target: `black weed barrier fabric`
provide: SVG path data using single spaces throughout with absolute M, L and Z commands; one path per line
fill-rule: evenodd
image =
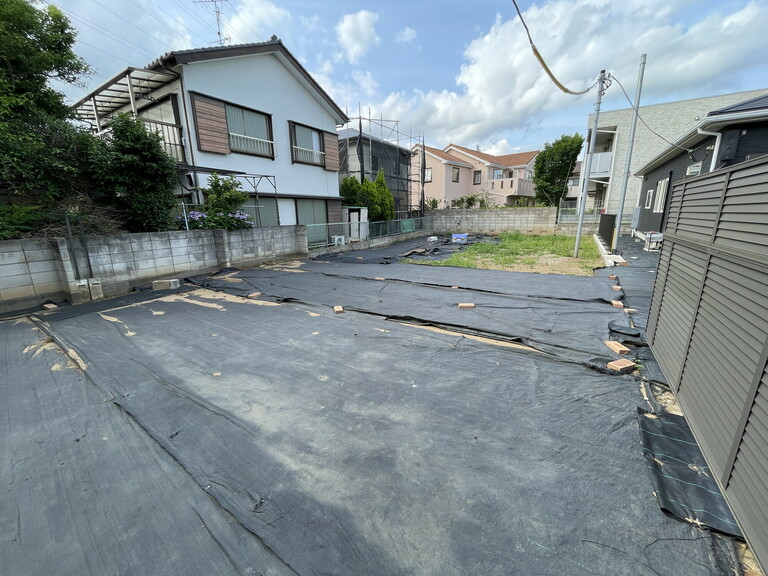
M 315 263 L 308 271 L 263 269 L 231 275 L 228 285 L 246 284 L 264 294 L 257 299 L 200 289 L 74 316 L 47 314 L 41 325 L 56 342 L 28 323 L 0 322 L 8 374 L 0 381 L 3 507 L 0 557 L 8 574 L 73 574 L 530 575 L 575 574 L 701 576 L 733 573 L 729 544 L 658 512 L 638 449 L 635 410 L 641 399 L 634 378 L 600 373 L 568 359 L 591 357 L 615 312 L 605 300 L 611 290 L 604 280 L 503 275 L 398 270 L 396 265 L 370 269 L 367 275 Z M 467 327 L 485 335 L 507 334 L 496 343 L 449 330 L 434 331 L 434 323 Z M 551 349 L 546 352 L 512 347 L 512 337 Z M 391 315 L 431 320 L 418 325 L 389 320 Z M 456 302 L 475 301 L 480 310 L 457 310 Z M 343 305 L 346 311 L 336 315 L 330 306 Z
M 608 279 L 418 266 L 403 264 L 361 266 L 347 263 L 335 264 L 310 262 L 293 267 L 260 267 L 241 271 L 225 270 L 216 274 L 193 277 L 186 280 L 203 287 L 241 296 L 259 292 L 262 298 L 324 306 L 329 310 L 335 306 L 386 318 L 436 326 L 475 335 L 492 337 L 525 344 L 565 360 L 592 366 L 603 366 L 612 359 L 603 342 L 611 336 L 607 326 L 613 320 L 626 322 L 626 315 L 609 304 L 616 296 Z M 475 304 L 473 309 L 458 309 L 459 302 Z
M 644 456 L 650 472 L 659 506 L 666 512 L 682 520 L 698 526 L 705 526 L 726 534 L 742 538 L 741 532 L 716 482 L 684 417 L 668 414 L 657 416 L 638 408 L 637 416 Z

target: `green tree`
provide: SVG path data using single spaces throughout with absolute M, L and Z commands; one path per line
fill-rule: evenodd
M 394 206 L 394 199 L 387 186 L 383 171 L 379 171 L 374 181 L 367 180 L 361 184 L 356 178 L 351 176 L 343 179 L 340 188 L 340 194 L 344 198 L 344 206 L 359 206 L 368 208 L 368 219 L 373 222 L 393 219 L 395 215 Z
M 343 203 L 346 206 L 361 206 L 360 197 L 362 189 L 362 185 L 356 177 L 348 176 L 341 181 L 340 188 L 340 194 L 344 200 Z
M 103 159 L 98 166 L 103 192 L 121 213 L 126 229 L 130 232 L 148 232 L 171 229 L 172 217 L 171 211 L 176 203 L 174 191 L 179 181 L 175 162 L 164 150 L 160 136 L 154 132 L 148 131 L 140 119 L 122 114 L 115 117 L 110 124 L 111 134 L 105 141 Z
M 371 184 L 371 189 L 372 203 L 377 212 L 377 218 L 370 217 L 370 221 L 381 221 L 393 219 L 395 215 L 394 204 L 394 199 L 390 191 L 387 186 L 383 170 L 379 170 L 376 178 Z
M 209 212 L 213 212 L 230 213 L 238 211 L 241 206 L 247 201 L 248 197 L 241 189 L 243 184 L 234 176 L 220 177 L 217 173 L 212 173 L 208 180 L 208 188 L 203 188 L 206 198 L 206 207 Z
M 49 85 L 51 79 L 75 84 L 82 75 L 90 72 L 88 65 L 72 51 L 76 34 L 67 19 L 59 9 L 51 5 L 38 9 L 25 0 L 1 0 L 0 5 L 0 37 L 4 40 L 0 44 L 0 113 L 4 121 L 15 120 L 35 120 L 41 115 L 57 118 L 67 118 L 70 112 L 64 101 L 64 96 Z
M 533 180 L 537 202 L 548 205 L 557 205 L 560 199 L 567 194 L 567 183 L 583 145 L 584 138 L 577 133 L 572 136 L 564 135 L 553 143 L 547 143 L 535 158 Z
M 48 83 L 53 80 L 76 84 L 81 76 L 89 72 L 88 65 L 72 51 L 76 33 L 60 10 L 51 5 L 39 10 L 26 0 L 0 0 L 0 135 L 0 186 L 11 192 L 4 200 L 2 226 L 5 236 L 27 234 L 39 228 L 47 229 L 54 225 L 58 206 L 69 197 L 78 195 L 92 187 L 92 158 L 96 144 L 94 137 L 66 121 L 72 112 L 64 102 L 64 96 Z

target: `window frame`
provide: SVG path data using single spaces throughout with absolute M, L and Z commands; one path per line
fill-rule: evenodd
M 653 213 L 657 214 L 659 213 L 663 213 L 665 205 L 667 192 L 668 190 L 669 178 L 665 178 L 657 183 L 656 190 L 656 196 L 653 207 Z
M 297 122 L 289 121 L 289 129 L 291 152 L 291 160 L 293 164 L 302 164 L 311 166 L 326 167 L 326 157 L 324 131 L 320 129 L 304 124 Z M 311 131 L 317 135 L 317 141 L 319 145 L 319 150 L 306 148 L 298 146 L 297 142 L 296 127 L 300 127 Z M 299 158 L 297 154 L 298 150 L 310 152 L 319 155 L 321 162 L 315 162 Z
M 480 185 L 482 181 L 482 174 L 481 170 L 474 170 L 473 173 L 473 185 Z
M 224 101 L 226 122 L 227 122 L 227 133 L 230 151 L 232 153 L 242 154 L 259 157 L 275 159 L 275 150 L 272 120 L 272 116 L 264 112 L 258 110 Z M 228 110 L 238 110 L 246 113 L 253 114 L 263 117 L 266 121 L 267 139 L 261 138 L 247 134 L 241 134 L 233 132 L 227 113 Z M 243 149 L 233 142 L 233 136 L 256 140 L 268 143 L 269 153 L 261 153 Z
M 425 167 L 424 170 L 424 181 L 425 183 L 432 182 L 432 168 L 430 167 Z
M 654 190 L 656 189 L 648 189 L 646 198 L 645 207 L 646 210 L 650 210 L 653 204 L 653 198 Z
M 452 172 L 451 181 L 454 183 L 459 183 L 460 181 L 460 168 L 455 166 L 452 167 Z

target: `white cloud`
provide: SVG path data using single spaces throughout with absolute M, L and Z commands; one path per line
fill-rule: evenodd
M 378 87 L 378 85 L 374 79 L 370 71 L 363 72 L 361 71 L 354 71 L 352 75 L 355 82 L 359 88 L 366 96 L 371 97 L 375 95 Z
M 640 54 L 648 53 L 642 103 L 701 97 L 740 90 L 740 71 L 748 70 L 755 55 L 764 49 L 763 36 L 768 23 L 768 12 L 755 0 L 729 15 L 712 12 L 700 16 L 687 26 L 665 0 L 637 0 L 619 3 L 606 0 L 557 0 L 545 4 L 532 6 L 524 14 L 535 44 L 552 71 L 564 85 L 573 90 L 580 90 L 592 85 L 603 68 L 621 81 L 633 96 Z M 509 132 L 536 131 L 553 114 L 571 110 L 582 111 L 584 127 L 594 99 L 594 92 L 578 98 L 561 93 L 543 71 L 531 52 L 527 37 L 519 19 L 503 20 L 499 17 L 488 32 L 470 43 L 464 53 L 465 60 L 456 78 L 456 88 L 451 90 L 389 94 L 380 105 L 385 115 L 399 118 L 407 125 L 418 126 L 436 146 L 450 142 L 500 146 Z M 630 107 L 615 84 L 606 94 L 607 110 Z M 563 127 L 563 132 L 572 131 L 570 127 Z
M 395 37 L 396 42 L 403 43 L 409 43 L 416 39 L 417 35 L 416 31 L 409 27 L 407 27 L 397 33 Z
M 287 10 L 280 8 L 268 0 L 242 0 L 240 4 L 235 7 L 236 13 L 224 23 L 224 34 L 231 38 L 231 43 L 241 43 L 265 41 L 273 35 L 280 36 L 280 27 L 291 20 L 291 14 Z
M 318 15 L 314 15 L 310 17 L 308 17 L 301 15 L 300 19 L 302 26 L 307 30 L 313 31 L 318 29 L 320 25 L 320 19 Z
M 366 10 L 362 10 L 354 14 L 345 14 L 336 27 L 337 39 L 343 49 L 347 59 L 352 64 L 357 64 L 370 48 L 380 42 L 380 38 L 376 35 L 375 24 L 379 18 L 378 14 Z

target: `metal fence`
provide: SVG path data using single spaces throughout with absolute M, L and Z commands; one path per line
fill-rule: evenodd
M 428 218 L 407 218 L 394 220 L 375 222 L 357 222 L 314 224 L 307 224 L 307 240 L 310 248 L 325 246 L 343 245 L 372 239 L 420 231 L 429 231 Z
M 569 201 L 561 200 L 559 205 L 557 223 L 561 224 L 568 223 L 577 223 L 579 219 L 578 214 L 578 201 Z M 600 205 L 595 207 L 587 208 L 584 215 L 584 223 L 599 223 L 600 217 L 605 211 Z

